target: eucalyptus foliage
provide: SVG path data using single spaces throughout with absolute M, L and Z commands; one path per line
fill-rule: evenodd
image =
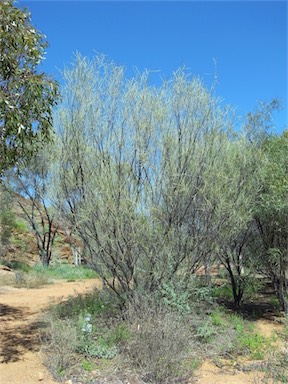
M 44 36 L 33 27 L 30 21 L 30 15 L 27 10 L 23 10 L 14 6 L 14 0 L 2 0 L 0 4 L 0 127 L 1 131 L 0 142 L 0 177 L 7 168 L 15 165 L 20 160 L 30 155 L 41 141 L 49 139 L 51 131 L 52 117 L 52 110 L 58 97 L 58 85 L 45 74 L 37 71 L 38 64 L 44 59 L 47 43 Z

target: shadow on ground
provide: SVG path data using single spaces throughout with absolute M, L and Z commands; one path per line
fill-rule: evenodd
M 46 324 L 42 321 L 35 321 L 31 323 L 23 324 L 23 323 L 18 326 L 13 325 L 13 327 L 9 326 L 9 322 L 22 321 L 30 314 L 25 307 L 20 309 L 8 305 L 0 304 L 1 337 L 1 343 L 0 362 L 2 363 L 15 362 L 21 360 L 22 356 L 28 351 L 39 351 L 39 332 Z
M 273 320 L 275 316 L 279 315 L 280 308 L 279 304 L 275 303 L 276 298 L 272 284 L 264 281 L 263 285 L 254 301 L 248 300 L 244 301 L 239 308 L 235 308 L 232 302 L 228 301 L 224 299 L 219 299 L 218 303 L 230 310 L 237 313 L 247 320 L 254 321 L 262 319 L 267 320 Z M 270 301 L 274 298 L 273 302 Z

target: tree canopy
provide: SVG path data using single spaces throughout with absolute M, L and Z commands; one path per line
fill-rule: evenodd
M 47 45 L 44 35 L 37 31 L 32 25 L 28 11 L 15 7 L 13 0 L 5 0 L 0 2 L 0 123 L 1 134 L 0 143 L 0 177 L 7 168 L 17 165 L 20 160 L 30 156 L 41 142 L 49 140 L 51 131 L 53 108 L 56 104 L 59 95 L 57 83 L 44 73 L 37 71 L 37 66 L 44 58 Z

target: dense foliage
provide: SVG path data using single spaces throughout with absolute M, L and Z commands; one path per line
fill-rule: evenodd
M 37 71 L 37 66 L 44 58 L 46 45 L 45 36 L 35 30 L 30 21 L 30 16 L 28 12 L 14 6 L 14 1 L 10 0 L 0 1 L 0 120 L 1 137 L 0 142 L 0 177 L 7 168 L 17 164 L 20 160 L 29 156 L 41 141 L 49 139 L 52 125 L 52 112 L 58 96 L 58 85 L 45 74 Z

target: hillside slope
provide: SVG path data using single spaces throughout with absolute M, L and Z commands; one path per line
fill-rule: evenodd
M 17 201 L 20 201 L 23 206 L 29 211 L 31 210 L 31 203 L 26 199 L 17 194 L 16 193 L 13 197 L 12 203 L 10 208 L 11 220 L 9 220 L 9 229 L 10 237 L 8 236 L 7 244 L 3 247 L 2 244 L 2 251 L 0 257 L 0 261 L 14 262 L 17 261 L 27 264 L 31 266 L 39 261 L 36 240 L 33 230 L 24 213 Z M 54 243 L 52 254 L 52 264 L 59 262 L 66 262 L 71 263 L 73 262 L 72 253 L 70 245 L 70 238 L 68 229 L 61 227 L 58 230 Z M 4 230 L 3 225 L 0 224 L 0 231 Z M 40 216 L 35 219 L 40 220 Z M 79 246 L 79 242 L 75 243 Z

